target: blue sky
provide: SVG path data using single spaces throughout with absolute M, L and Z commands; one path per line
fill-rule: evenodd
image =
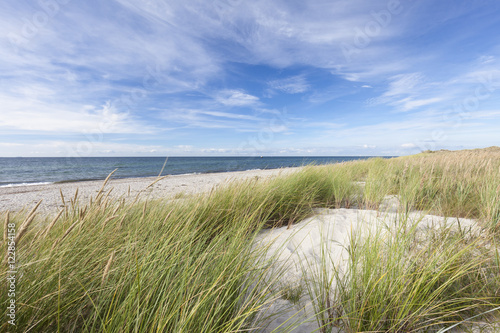
M 407 155 L 427 149 L 461 149 L 500 145 L 500 2 L 493 0 L 418 0 L 333 0 L 327 1 L 195 0 L 191 1 L 133 0 L 80 1 L 72 0 L 8 1 L 0 3 L 0 156 L 118 156 L 347 155 Z

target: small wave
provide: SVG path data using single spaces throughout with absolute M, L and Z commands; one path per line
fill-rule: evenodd
M 4 188 L 4 187 L 8 188 L 13 187 L 25 186 L 29 186 L 44 185 L 53 184 L 53 182 L 38 182 L 34 183 L 17 183 L 1 185 L 0 184 L 0 188 Z
M 106 178 L 82 178 L 80 179 L 71 179 L 63 180 L 55 182 L 55 184 L 59 184 L 72 183 L 78 182 L 89 181 L 103 180 Z

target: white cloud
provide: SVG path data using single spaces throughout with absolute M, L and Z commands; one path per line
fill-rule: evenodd
M 417 147 L 417 145 L 413 143 L 404 143 L 406 144 L 402 144 L 401 147 L 407 149 L 412 149 Z
M 467 117 L 467 118 L 474 119 L 496 119 L 496 120 L 500 119 L 500 110 L 485 110 L 481 111 L 471 112 L 466 113 Z
M 496 62 L 496 57 L 491 55 L 484 55 L 479 58 L 479 62 L 482 64 L 490 64 Z
M 243 120 L 260 121 L 264 120 L 264 119 L 253 116 L 240 114 L 216 111 L 209 111 L 200 110 L 196 111 L 193 111 L 199 114 L 202 114 L 217 117 L 235 119 Z
M 400 108 L 404 111 L 410 110 L 419 106 L 425 105 L 433 102 L 435 98 L 419 99 L 415 98 L 420 95 L 423 90 L 428 86 L 424 84 L 425 79 L 422 73 L 408 73 L 406 74 L 399 74 L 391 77 L 386 91 L 378 97 L 370 99 L 368 102 L 369 105 L 380 105 L 378 104 L 394 105 Z
M 51 133 L 142 133 L 152 132 L 153 128 L 148 127 L 141 124 L 135 120 L 127 113 L 117 111 L 109 102 L 99 107 L 91 107 L 87 106 L 80 108 L 74 105 L 70 107 L 66 105 L 49 104 L 45 102 L 34 99 L 26 99 L 26 100 L 14 98 L 0 94 L 0 104 L 5 108 L 0 115 L 0 129 L 6 130 L 33 131 Z
M 132 156 L 150 154 L 154 151 L 161 153 L 165 152 L 166 148 L 156 145 L 145 145 L 135 144 L 115 143 L 85 140 L 68 142 L 69 141 L 62 141 L 44 140 L 40 139 L 35 142 L 19 144 L 11 148 L 2 149 L 2 156 L 49 156 L 71 157 L 90 156 Z
M 360 76 L 361 75 L 352 73 L 350 74 L 345 74 L 343 75 L 345 79 L 352 82 L 356 82 L 360 80 Z
M 201 152 L 206 153 L 226 153 L 231 151 L 232 150 L 221 148 L 204 148 L 206 149 L 201 149 Z
M 231 129 L 235 131 L 245 131 L 254 132 L 259 130 L 262 128 L 262 124 L 268 122 L 268 119 L 249 115 L 217 111 L 208 111 L 201 109 L 175 107 L 163 111 L 161 116 L 163 120 L 167 120 L 170 124 L 175 123 L 182 127 L 193 128 L 224 129 Z
M 421 86 L 424 80 L 423 74 L 419 73 L 411 73 L 407 74 L 401 74 L 394 76 L 390 78 L 391 82 L 390 82 L 388 90 L 382 95 L 385 97 L 389 97 L 401 95 L 413 95 L 416 91 L 421 89 L 420 85 Z
M 178 146 L 173 147 L 186 152 L 190 152 L 194 150 L 194 147 L 191 145 L 176 145 Z
M 443 112 L 447 109 L 455 108 L 468 109 L 469 107 L 463 105 L 468 102 L 474 104 L 476 108 L 480 108 L 486 99 L 490 99 L 493 91 L 500 88 L 497 84 L 500 74 L 500 70 L 494 69 L 489 61 L 485 64 L 480 61 L 474 61 L 464 68 L 463 71 L 456 72 L 454 76 L 444 79 L 434 78 L 432 79 L 419 72 L 400 74 L 390 77 L 389 83 L 385 92 L 377 97 L 369 99 L 367 104 L 372 106 L 383 105 L 393 106 L 398 111 L 406 112 L 421 108 L 426 106 L 433 105 L 432 109 L 437 112 Z
M 20 147 L 24 145 L 20 143 L 4 142 L 0 142 L 0 146 L 3 147 Z
M 310 87 L 306 80 L 304 76 L 294 76 L 285 79 L 275 80 L 269 82 L 268 84 L 271 89 L 276 90 L 290 94 L 294 94 L 301 93 L 308 91 Z
M 216 97 L 217 102 L 227 106 L 250 106 L 255 105 L 259 102 L 259 98 L 255 96 L 247 94 L 245 92 L 237 90 L 223 90 L 218 93 Z
M 408 111 L 422 106 L 433 104 L 439 102 L 443 100 L 443 98 L 437 97 L 433 97 L 435 98 L 422 99 L 418 100 L 406 99 L 402 101 L 402 108 L 404 111 Z M 396 103 L 399 104 L 401 103 Z
M 303 124 L 300 123 L 296 125 L 301 125 L 307 127 L 320 127 L 332 129 L 336 129 L 345 126 L 345 124 L 332 122 L 324 121 L 325 122 L 308 121 Z
M 293 2 L 281 0 L 275 1 L 256 0 L 251 2 L 237 1 L 204 2 L 200 1 L 185 2 L 156 0 L 139 2 L 131 0 L 119 0 L 119 2 L 135 13 L 152 22 L 162 22 L 196 38 L 211 38 L 228 41 L 238 46 L 230 49 L 224 48 L 222 52 L 217 52 L 218 56 L 230 61 L 239 61 L 243 58 L 250 63 L 262 63 L 280 67 L 284 67 L 296 64 L 303 64 L 325 68 L 334 68 L 339 65 L 349 65 L 340 47 L 341 43 L 353 43 L 357 28 L 364 29 L 365 24 L 373 19 L 372 12 L 386 9 L 388 3 L 362 0 L 338 1 L 329 4 L 319 1 L 303 2 L 299 5 Z M 376 47 L 378 43 L 372 42 L 370 47 L 365 48 L 357 55 L 361 63 L 367 58 L 373 66 L 373 60 L 382 56 L 383 50 Z M 384 41 L 400 32 L 398 21 L 392 20 L 391 24 L 380 30 L 376 37 L 376 41 Z

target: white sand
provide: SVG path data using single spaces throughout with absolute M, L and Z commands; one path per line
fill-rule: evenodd
M 171 199 L 177 195 L 197 193 L 210 191 L 213 187 L 229 181 L 257 177 L 263 178 L 276 176 L 280 174 L 287 174 L 298 170 L 301 168 L 282 168 L 284 169 L 261 170 L 252 170 L 248 171 L 202 174 L 177 175 L 169 176 L 148 187 L 157 179 L 156 177 L 142 178 L 111 179 L 105 190 L 112 190 L 111 196 L 115 198 L 134 198 L 140 193 L 140 199 L 163 198 Z M 63 194 L 67 205 L 73 197 L 77 189 L 79 201 L 82 205 L 88 203 L 91 196 L 95 197 L 102 186 L 103 181 L 83 181 L 77 182 L 53 184 L 10 187 L 0 187 L 0 211 L 18 211 L 24 208 L 30 209 L 38 202 L 43 199 L 42 203 L 38 210 L 40 212 L 55 212 L 63 206 L 60 190 Z
M 369 210 L 349 209 L 331 209 L 317 210 L 316 215 L 292 226 L 289 230 L 287 227 L 262 231 L 256 240 L 255 246 L 259 248 L 268 247 L 267 260 L 271 260 L 270 275 L 280 269 L 277 285 L 294 287 L 303 286 L 305 280 L 319 280 L 313 277 L 320 271 L 322 260 L 325 256 L 323 251 L 327 247 L 328 255 L 338 272 L 342 274 L 347 268 L 348 253 L 346 249 L 353 234 L 361 236 L 378 231 L 387 232 L 394 229 L 397 214 L 393 212 L 397 209 L 397 199 L 389 196 L 383 204 L 385 212 Z M 300 301 L 295 304 L 288 300 L 281 298 L 277 299 L 262 315 L 267 316 L 274 314 L 274 319 L 268 321 L 268 327 L 257 332 L 271 332 L 277 328 L 281 328 L 301 322 L 308 318 L 310 322 L 302 323 L 291 332 L 298 333 L 307 333 L 316 331 L 319 327 L 314 318 L 314 311 L 310 296 L 305 287 Z M 408 218 L 410 222 L 420 221 L 417 228 L 434 228 L 445 225 L 453 228 L 458 225 L 456 217 L 446 219 L 413 211 Z M 474 221 L 469 219 L 460 219 L 460 228 L 470 228 L 474 231 L 480 231 Z M 334 267 L 327 264 L 326 270 L 331 277 Z

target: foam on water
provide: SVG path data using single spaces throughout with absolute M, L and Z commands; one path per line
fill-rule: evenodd
M 20 186 L 31 186 L 44 185 L 53 184 L 53 182 L 36 182 L 34 183 L 17 183 L 0 185 L 0 188 L 19 187 Z

